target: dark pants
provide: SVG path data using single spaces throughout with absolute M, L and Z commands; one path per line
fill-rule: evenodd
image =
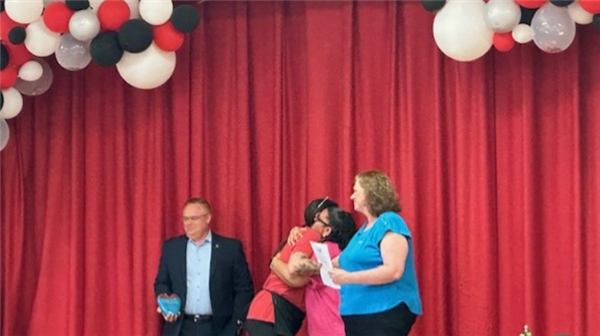
M 211 321 L 202 322 L 198 323 L 187 319 L 182 320 L 182 326 L 180 330 L 179 336 L 217 336 L 216 331 L 215 333 L 213 322 Z
M 305 313 L 293 304 L 279 294 L 271 292 L 271 297 L 273 301 L 274 315 L 275 323 L 261 321 L 249 319 L 245 322 L 246 329 L 251 336 L 293 336 L 297 334 L 301 327 L 305 316 Z
M 275 328 L 273 323 L 266 322 L 254 320 L 246 320 L 245 325 L 246 330 L 250 336 L 280 336 L 275 332 Z
M 346 336 L 406 336 L 410 331 L 413 324 L 415 323 L 417 315 L 411 312 L 405 303 L 402 303 L 397 306 L 389 310 L 383 312 L 371 314 L 342 316 L 345 326 Z

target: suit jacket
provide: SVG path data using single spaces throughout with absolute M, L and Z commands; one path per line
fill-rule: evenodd
M 235 239 L 228 238 L 218 235 L 213 232 L 211 245 L 212 251 L 210 266 L 209 287 L 213 313 L 213 323 L 219 336 L 235 336 L 237 328 L 237 321 L 244 321 L 246 317 L 250 303 L 254 294 L 253 284 L 243 250 L 241 242 Z M 182 300 L 181 315 L 174 323 L 165 322 L 163 336 L 178 336 L 181 328 L 186 301 L 187 287 L 186 253 L 188 237 L 184 235 L 165 241 L 162 247 L 162 253 L 158 270 L 154 285 L 155 295 L 176 293 Z

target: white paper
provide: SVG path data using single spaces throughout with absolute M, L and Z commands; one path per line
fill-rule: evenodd
M 329 274 L 329 271 L 333 270 L 333 264 L 326 244 L 320 243 L 311 242 L 311 246 L 313 250 L 318 263 L 322 264 L 320 271 L 321 279 L 325 285 L 335 289 L 340 289 L 340 286 L 334 283 Z

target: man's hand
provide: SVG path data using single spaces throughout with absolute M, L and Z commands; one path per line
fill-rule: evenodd
M 182 313 L 174 314 L 163 314 L 160 308 L 161 307 L 157 307 L 157 313 L 162 314 L 163 316 L 164 320 L 171 323 L 176 321 L 179 317 L 181 314 Z

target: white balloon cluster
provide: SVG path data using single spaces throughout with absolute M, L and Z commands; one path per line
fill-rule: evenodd
M 175 8 L 172 0 L 5 0 L 0 14 L 2 57 L 2 66 L 0 76 L 0 151 L 7 144 L 9 132 L 5 119 L 15 118 L 23 108 L 23 94 L 33 96 L 40 95 L 49 89 L 53 80 L 52 70 L 43 58 L 54 54 L 59 65 L 65 69 L 72 71 L 82 70 L 93 61 L 102 66 L 116 65 L 118 72 L 127 83 L 139 89 L 153 89 L 165 83 L 173 74 L 176 64 L 176 50 L 183 44 L 184 34 L 191 32 L 198 24 L 198 14 L 192 6 L 185 5 Z
M 443 53 L 454 60 L 466 62 L 475 60 L 481 57 L 493 46 L 498 50 L 503 52 L 511 50 L 516 42 L 522 44 L 532 41 L 542 50 L 548 53 L 555 53 L 565 51 L 572 43 L 575 36 L 576 24 L 590 24 L 593 19 L 593 14 L 585 10 L 577 0 L 565 6 L 560 7 L 544 0 L 461 0 L 422 0 L 425 8 L 431 11 L 438 10 L 433 23 L 433 34 L 437 45 Z M 524 22 L 522 10 L 526 10 L 522 5 L 530 6 L 533 2 L 536 10 L 529 22 Z

